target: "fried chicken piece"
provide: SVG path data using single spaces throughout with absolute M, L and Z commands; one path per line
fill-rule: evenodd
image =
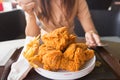
M 85 62 L 85 57 L 84 59 L 85 55 L 81 53 L 83 53 L 83 50 L 81 48 L 77 47 L 77 45 L 78 44 L 74 43 L 70 45 L 69 46 L 66 51 L 65 51 L 63 55 L 64 55 L 64 56 L 61 61 L 61 67 L 60 65 L 61 69 L 69 71 L 76 71 L 80 70 L 80 69 L 83 65 Z
M 77 43 L 77 46 L 81 48 L 82 48 L 83 51 L 81 55 L 85 54 L 84 55 L 85 62 L 86 61 L 87 61 L 91 59 L 94 55 L 94 50 L 92 50 L 88 49 L 88 46 L 84 43 Z
M 94 57 L 94 50 L 87 49 L 84 53 L 86 57 L 85 61 L 87 61 Z
M 75 52 L 74 59 L 75 64 L 79 64 L 77 67 L 76 65 L 77 69 L 75 70 L 80 70 L 80 68 L 84 65 L 86 57 L 85 53 L 84 55 L 84 50 L 82 48 L 78 47 L 77 47 Z
M 63 54 L 64 56 L 62 58 L 60 67 L 62 70 L 73 71 L 77 71 L 78 69 L 79 64 L 75 62 L 80 62 L 76 60 L 75 59 L 76 55 L 75 57 L 76 46 L 77 47 L 76 43 L 71 43 L 73 44 L 70 44 Z
M 49 47 L 48 47 L 44 44 L 42 44 L 39 48 L 38 53 L 39 57 L 39 61 L 41 65 L 42 63 L 42 59 L 45 54 L 47 54 L 48 49 L 49 50 L 53 50 L 53 48 Z
M 68 45 L 74 43 L 75 43 L 76 39 L 76 36 L 72 34 L 69 34 Z
M 84 44 L 86 43 L 73 43 L 71 44 L 70 44 L 66 50 L 63 55 L 65 56 L 63 57 L 62 58 L 60 68 L 64 70 L 71 71 L 77 71 L 81 69 L 85 63 L 87 61 L 93 57 L 94 56 L 93 52 L 94 53 L 93 51 L 87 49 L 86 45 Z
M 72 60 L 74 57 L 77 45 L 75 44 L 77 43 L 73 43 L 69 45 L 63 54 L 64 54 L 64 57 Z
M 83 48 L 81 49 L 85 50 L 89 47 L 84 43 L 76 43 L 78 47 Z
M 73 44 L 70 44 L 63 54 L 63 56 L 61 60 L 61 62 L 60 69 L 69 71 L 73 71 L 73 68 L 70 68 L 71 65 L 71 67 L 74 66 L 74 58 L 75 52 L 77 45 L 75 43 L 71 43 Z
M 47 54 L 46 53 L 43 57 L 42 64 L 43 62 L 43 68 L 47 70 L 56 71 L 59 69 L 60 69 L 61 59 L 63 54 L 62 53 L 60 50 L 49 50 L 48 49 Z
M 72 71 L 78 71 L 78 68 L 79 64 L 75 63 L 75 61 L 74 60 L 70 60 L 66 58 L 62 57 L 60 67 L 61 70 Z
M 47 34 L 43 35 L 42 40 L 46 46 L 50 46 L 58 50 L 64 50 L 68 45 L 69 44 L 75 41 L 75 36 L 71 34 L 72 35 L 69 34 L 68 29 L 67 27 L 61 27 L 63 28 L 59 28 Z

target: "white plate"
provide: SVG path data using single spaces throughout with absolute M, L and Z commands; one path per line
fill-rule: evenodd
M 80 71 L 73 72 L 63 71 L 59 71 L 55 72 L 46 70 L 42 68 L 36 68 L 35 71 L 40 74 L 40 75 L 50 79 L 57 80 L 73 80 L 79 78 L 80 78 L 87 75 L 88 74 L 94 69 L 95 65 L 96 57 L 95 56 L 90 60 L 88 61 Z

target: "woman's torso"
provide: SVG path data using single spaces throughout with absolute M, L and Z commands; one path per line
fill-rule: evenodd
M 66 16 L 64 11 L 61 7 L 58 1 L 60 0 L 54 0 L 56 1 L 50 0 L 53 1 L 52 4 L 52 12 L 53 10 L 52 14 L 53 18 L 54 19 L 47 21 L 40 19 L 39 18 L 40 24 L 41 22 L 40 28 L 47 32 L 50 32 L 57 28 L 63 27 L 65 27 L 63 26 L 68 27 L 69 31 L 69 32 L 73 33 L 74 32 L 73 28 L 74 30 L 74 19 L 77 13 L 77 3 L 76 1 L 72 12 L 70 17 L 68 19 Z

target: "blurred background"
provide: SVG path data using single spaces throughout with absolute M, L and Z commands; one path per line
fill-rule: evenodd
M 89 10 L 90 8 L 91 15 L 93 19 L 93 21 L 98 32 L 100 36 L 120 36 L 120 0 L 86 0 L 88 4 Z M 22 35 L 21 34 L 25 36 L 24 31 L 26 23 L 25 21 L 24 12 L 20 7 L 20 6 L 17 5 L 17 0 L 0 0 L 0 34 L 1 32 L 0 37 L 0 41 L 19 38 L 25 38 L 23 37 L 18 37 Z M 76 18 L 75 21 L 75 31 L 78 36 L 84 36 L 84 32 L 79 21 Z M 13 35 L 10 36 L 12 38 L 9 38 L 9 35 L 11 33 L 13 33 Z M 17 34 L 14 34 L 17 30 L 18 31 Z M 5 24 L 8 23 L 10 24 Z M 9 26 L 11 25 L 12 27 Z M 8 30 L 9 29 L 11 30 Z
M 90 9 L 98 9 L 102 10 L 105 9 L 106 10 L 110 8 L 114 3 L 117 5 L 118 5 L 118 4 L 120 1 L 120 0 L 86 0 Z M 17 0 L 0 0 L 0 2 L 5 2 L 12 3 L 16 3 Z M 116 3 L 114 2 L 118 2 Z M 13 6 L 14 6 L 14 5 L 13 4 Z

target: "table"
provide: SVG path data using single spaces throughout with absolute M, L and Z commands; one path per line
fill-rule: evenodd
M 89 80 L 87 79 L 92 80 L 108 80 L 106 79 L 111 80 L 120 80 L 116 78 L 118 77 L 112 72 L 110 68 L 98 54 L 97 52 L 96 54 L 97 60 L 96 61 L 101 63 L 101 65 L 100 66 L 96 66 L 92 72 L 86 76 L 81 78 L 82 79 L 76 79 L 79 80 Z M 120 49 L 119 51 L 120 47 L 120 41 L 119 43 L 120 39 L 118 38 L 111 38 L 113 39 L 107 38 L 103 38 L 103 42 L 107 43 L 109 46 L 104 48 L 107 50 L 108 50 L 109 53 L 115 57 L 120 60 Z M 35 69 L 32 69 L 28 74 L 24 80 L 51 80 L 46 78 L 42 76 L 41 76 L 37 73 L 33 70 Z M 4 70 L 5 66 L 0 66 L 0 75 L 2 75 Z M 15 53 L 17 57 L 16 58 L 20 55 L 18 55 L 22 49 L 21 47 L 19 50 L 18 48 L 16 52 L 15 50 Z M 109 41 L 106 39 L 111 39 Z M 117 40 L 118 41 L 113 41 L 113 40 Z M 15 60 L 17 59 L 13 60 L 13 63 Z
M 92 72 L 86 76 L 79 79 L 76 80 L 119 80 L 119 78 L 117 79 L 116 75 L 112 72 L 110 68 L 104 61 L 105 60 L 102 60 L 100 56 L 97 54 L 96 53 L 97 60 L 95 61 L 101 62 L 101 65 L 100 66 L 96 66 Z M 103 41 L 104 42 L 108 44 L 110 46 L 104 48 L 109 51 L 110 55 L 111 53 L 112 55 L 120 60 L 120 50 L 119 50 L 120 48 L 119 44 L 120 46 L 120 42 L 115 41 L 115 42 L 111 40 L 112 41 L 105 41 L 108 39 L 104 38 Z M 51 80 L 41 76 L 32 69 L 29 73 L 24 80 L 31 80 L 29 79 L 36 80 Z

